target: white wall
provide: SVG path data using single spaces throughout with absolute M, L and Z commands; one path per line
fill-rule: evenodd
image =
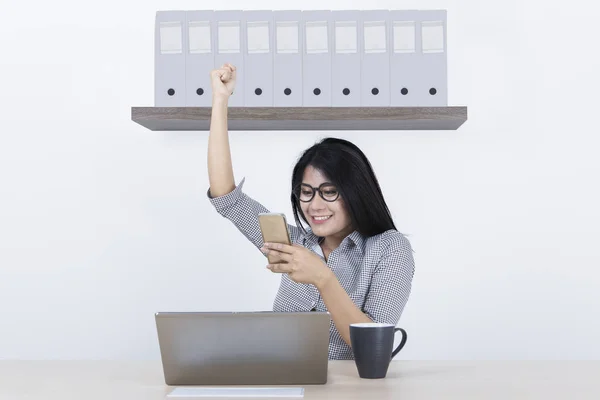
M 372 160 L 399 228 L 410 236 L 417 264 L 414 289 L 400 324 L 409 331 L 409 342 L 397 359 L 600 359 L 600 256 L 595 248 L 600 238 L 600 204 L 597 112 L 599 87 L 596 19 L 598 5 L 581 1 L 549 3 L 541 1 L 418 1 L 317 1 L 287 2 L 286 9 L 448 8 L 450 104 L 469 106 L 469 121 L 456 132 L 231 132 L 236 180 L 247 177 L 246 190 L 271 209 L 291 214 L 288 197 L 290 171 L 300 152 L 326 134 L 348 138 L 360 146 Z M 153 313 L 160 310 L 269 310 L 280 279 L 264 268 L 265 260 L 230 223 L 216 214 L 207 199 L 206 132 L 150 132 L 130 120 L 130 106 L 153 105 L 153 22 L 156 9 L 243 8 L 246 2 L 213 3 L 152 1 L 87 3 L 62 0 L 14 3 L 4 8 L 0 35 L 0 358 L 159 358 Z M 256 9 L 278 9 L 280 1 L 255 1 Z

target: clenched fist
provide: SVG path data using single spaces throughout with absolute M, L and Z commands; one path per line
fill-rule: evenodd
M 210 72 L 213 96 L 213 98 L 221 98 L 228 99 L 233 92 L 235 87 L 236 79 L 236 67 L 228 63 L 220 67 L 222 68 L 215 69 Z

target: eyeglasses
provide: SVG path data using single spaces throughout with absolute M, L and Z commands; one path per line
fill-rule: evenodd
M 339 198 L 339 192 L 335 186 L 331 183 L 325 182 L 320 185 L 316 188 L 311 186 L 307 184 L 302 184 L 296 187 L 293 193 L 296 198 L 303 202 L 310 202 L 313 198 L 316 192 L 318 191 L 321 198 L 328 202 L 333 202 Z

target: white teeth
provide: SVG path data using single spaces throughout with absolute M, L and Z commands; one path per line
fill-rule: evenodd
M 330 218 L 332 216 L 328 216 L 326 217 L 312 217 L 316 220 L 320 221 L 325 220 Z

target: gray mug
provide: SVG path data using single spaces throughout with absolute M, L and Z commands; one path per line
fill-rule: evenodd
M 351 345 L 360 378 L 374 379 L 383 378 L 387 375 L 388 368 L 391 361 L 406 344 L 407 334 L 405 330 L 401 328 L 396 328 L 395 325 L 378 323 L 358 323 L 350 325 L 350 331 Z M 393 345 L 396 332 L 402 332 L 402 339 L 399 345 L 394 350 Z

